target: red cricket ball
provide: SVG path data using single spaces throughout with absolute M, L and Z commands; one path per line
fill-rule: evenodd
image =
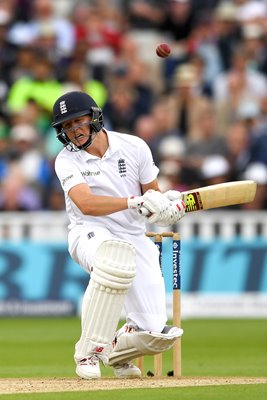
M 163 44 L 159 44 L 156 49 L 156 53 L 159 57 L 164 58 L 168 57 L 170 55 L 171 51 L 171 49 L 169 45 L 165 43 L 161 43 Z

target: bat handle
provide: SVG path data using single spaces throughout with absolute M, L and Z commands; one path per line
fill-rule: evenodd
M 144 216 L 148 216 L 150 213 L 151 212 L 144 207 L 141 207 L 138 211 L 140 215 Z

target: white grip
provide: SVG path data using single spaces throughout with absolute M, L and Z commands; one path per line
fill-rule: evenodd
M 138 209 L 139 214 L 141 214 L 143 216 L 149 216 L 147 215 L 151 214 L 149 210 L 147 208 L 143 207 L 140 207 L 142 208 Z

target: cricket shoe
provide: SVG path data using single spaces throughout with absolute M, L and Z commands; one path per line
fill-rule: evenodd
M 141 376 L 141 370 L 136 366 L 130 362 L 126 362 L 128 363 L 118 364 L 114 365 L 113 367 L 114 373 L 116 378 L 136 378 Z
M 77 363 L 76 372 L 77 375 L 84 379 L 97 379 L 101 377 L 100 362 L 98 356 L 94 354 L 92 356 L 85 358 L 81 360 Z

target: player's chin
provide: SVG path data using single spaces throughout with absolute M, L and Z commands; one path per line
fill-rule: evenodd
M 88 138 L 89 137 L 81 137 L 83 138 L 79 138 L 79 140 L 73 140 L 73 144 L 78 147 L 81 146 L 82 146 L 87 142 Z

